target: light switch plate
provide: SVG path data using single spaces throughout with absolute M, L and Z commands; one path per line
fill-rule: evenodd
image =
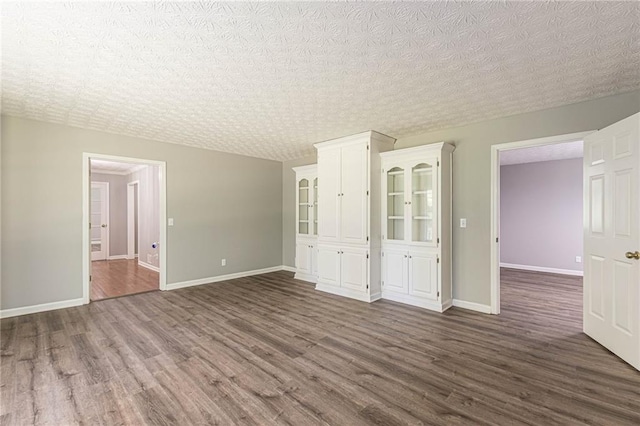
M 575 262 L 577 263 L 581 263 L 582 261 L 582 257 L 580 256 L 576 256 L 575 258 Z
M 467 226 L 467 219 L 465 218 L 461 218 L 460 221 L 460 228 L 466 228 Z
M 172 218 L 168 218 L 168 226 L 173 226 L 174 224 L 174 219 Z

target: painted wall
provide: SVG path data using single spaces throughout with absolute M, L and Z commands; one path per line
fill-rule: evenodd
M 92 173 L 91 178 L 92 182 L 105 182 L 109 183 L 109 251 L 108 256 L 118 256 L 127 254 L 127 177 L 123 175 Z
M 575 257 L 583 254 L 583 162 L 580 158 L 501 166 L 500 204 L 500 246 L 502 263 L 578 271 L 582 271 L 582 263 L 575 263 Z
M 640 90 L 586 102 L 481 122 L 459 127 L 430 132 L 401 138 L 396 142 L 395 149 L 405 148 L 443 141 L 453 142 L 457 147 L 453 155 L 453 286 L 455 299 L 490 305 L 490 245 L 492 240 L 490 234 L 490 146 L 496 144 L 600 129 L 640 111 Z M 294 266 L 295 238 L 293 231 L 295 224 L 295 207 L 288 197 L 283 208 L 286 221 L 283 226 L 284 265 Z M 283 189 L 289 198 L 293 195 L 295 175 L 291 172 L 284 174 Z M 456 226 L 462 217 L 467 218 L 467 228 L 463 229 Z M 296 162 L 284 162 L 283 173 L 292 166 Z M 424 117 L 426 123 L 430 117 Z
M 167 228 L 167 280 L 168 284 L 281 265 L 282 258 L 282 164 L 278 162 L 58 125 L 3 116 L 1 133 L 2 233 L 2 271 L 1 308 L 6 309 L 82 298 L 82 152 L 88 152 L 167 161 L 167 216 L 175 219 L 175 226 Z M 227 267 L 220 267 L 220 258 L 227 258 Z
M 159 242 L 160 237 L 159 206 L 159 190 L 160 184 L 159 177 L 160 169 L 156 166 L 148 166 L 131 174 L 127 175 L 126 182 L 131 182 L 138 181 L 139 201 L 139 226 L 138 230 L 139 236 L 139 245 L 138 249 L 139 261 L 156 267 L 160 267 L 159 258 L 159 248 L 152 248 L 153 242 Z

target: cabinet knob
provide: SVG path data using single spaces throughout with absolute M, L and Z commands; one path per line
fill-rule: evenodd
M 403 256 L 406 258 L 409 256 L 405 255 Z

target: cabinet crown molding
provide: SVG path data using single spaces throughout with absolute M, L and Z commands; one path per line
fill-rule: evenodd
M 383 160 L 392 159 L 397 159 L 403 157 L 410 157 L 436 153 L 437 154 L 441 152 L 451 153 L 455 150 L 455 146 L 453 144 L 446 142 L 438 142 L 414 147 L 406 148 L 380 153 L 380 155 Z
M 379 142 L 387 143 L 392 145 L 396 143 L 396 139 L 394 138 L 375 131 L 370 130 L 368 131 L 359 133 L 326 141 L 314 144 L 314 147 L 319 150 L 336 145 L 352 142 L 356 143 L 358 142 L 381 141 Z

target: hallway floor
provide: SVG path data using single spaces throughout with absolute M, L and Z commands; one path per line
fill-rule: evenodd
M 92 274 L 91 297 L 92 301 L 155 290 L 159 289 L 159 273 L 143 267 L 139 266 L 136 259 L 128 260 L 92 261 Z

